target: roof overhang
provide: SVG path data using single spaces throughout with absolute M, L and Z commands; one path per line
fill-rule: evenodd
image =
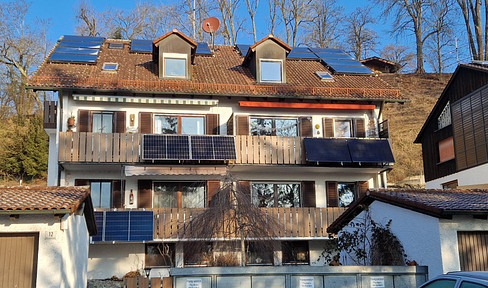
M 125 166 L 125 170 L 124 172 L 126 177 L 137 176 L 151 176 L 172 175 L 176 176 L 179 175 L 215 175 L 224 176 L 227 172 L 226 166 L 192 166 L 188 167 L 166 166 Z

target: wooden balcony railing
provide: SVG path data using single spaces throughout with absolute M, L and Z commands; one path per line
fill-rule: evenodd
M 59 162 L 89 162 L 128 163 L 140 162 L 139 142 L 140 144 L 140 134 L 136 133 L 100 133 L 78 132 L 59 132 Z
M 43 127 L 46 129 L 54 129 L 56 128 L 56 124 L 57 116 L 56 118 L 57 108 L 57 102 L 55 101 L 44 101 L 44 105 L 43 110 L 44 108 L 43 115 Z
M 313 238 L 328 237 L 327 227 L 345 211 L 345 208 L 333 207 L 327 208 L 262 208 L 267 216 L 274 219 L 276 221 L 278 228 L 275 234 L 279 238 Z M 200 209 L 161 208 L 157 209 L 153 209 L 154 213 L 154 238 L 164 240 L 183 240 L 186 229 L 190 229 L 189 223 L 192 218 L 203 212 L 204 208 Z M 225 238 L 222 231 L 215 236 L 216 239 L 220 239 Z
M 301 137 L 262 136 L 251 136 L 239 135 L 235 137 L 237 156 L 236 164 L 305 164 L 304 155 L 305 152 L 302 144 L 304 138 Z

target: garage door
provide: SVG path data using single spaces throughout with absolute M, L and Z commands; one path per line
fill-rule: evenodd
M 460 265 L 461 271 L 488 271 L 488 232 L 474 232 L 470 231 L 468 232 L 464 232 L 460 231 L 458 234 L 458 242 L 460 261 Z
M 35 287 L 36 283 L 37 260 L 38 244 L 38 234 L 14 233 L 4 234 L 0 232 L 0 287 L 15 287 L 19 288 L 28 287 Z

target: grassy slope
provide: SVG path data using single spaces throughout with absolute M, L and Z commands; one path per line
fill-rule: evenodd
M 413 142 L 447 83 L 451 75 L 447 74 L 440 75 L 434 74 L 427 74 L 422 76 L 411 74 L 405 75 L 384 75 L 380 77 L 392 86 L 399 88 L 403 97 L 412 101 L 402 105 L 394 103 L 386 104 L 383 119 L 389 120 L 390 135 L 392 139 L 394 156 L 396 161 L 394 168 L 388 175 L 389 182 L 393 182 L 402 180 L 407 177 L 423 174 L 422 153 L 420 144 L 413 144 Z

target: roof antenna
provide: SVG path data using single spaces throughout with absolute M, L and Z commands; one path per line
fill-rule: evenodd
M 214 44 L 214 32 L 218 30 L 220 26 L 220 22 L 218 18 L 214 17 L 209 17 L 203 21 L 202 28 L 205 32 L 209 33 L 212 39 L 212 51 L 216 50 L 215 49 Z

